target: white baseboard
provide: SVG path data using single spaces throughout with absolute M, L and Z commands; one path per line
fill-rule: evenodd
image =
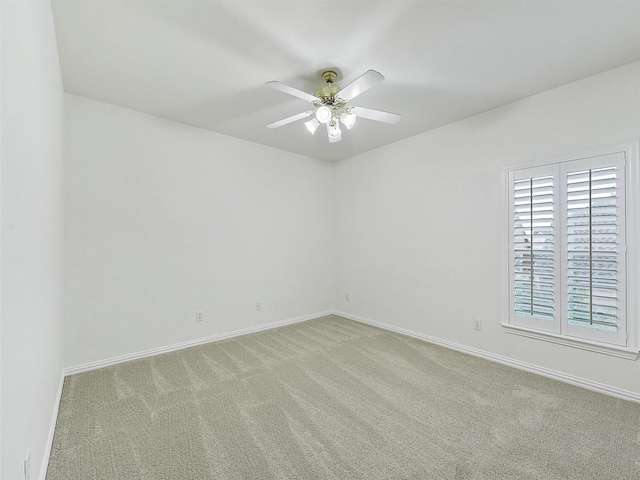
M 239 336 L 275 328 L 296 323 L 313 319 L 332 314 L 330 311 L 326 311 L 260 325 L 200 338 L 160 347 L 88 363 L 65 368 L 63 371 L 63 377 L 98 369 L 130 361 L 179 350 L 208 343 L 224 340 Z
M 398 327 L 339 311 L 331 311 L 332 314 L 401 334 L 478 357 L 557 380 L 628 401 L 640 403 L 640 394 L 568 374 L 535 365 L 470 347 Z
M 60 378 L 59 385 L 54 406 L 53 413 L 48 436 L 46 441 L 42 464 L 40 470 L 39 480 L 46 480 L 48 465 L 53 442 L 58 415 L 65 377 L 64 372 Z

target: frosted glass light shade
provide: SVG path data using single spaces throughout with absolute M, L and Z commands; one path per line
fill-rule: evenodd
M 329 137 L 337 137 L 341 136 L 341 131 L 337 122 L 333 121 L 328 125 L 328 133 Z
M 356 115 L 347 113 L 344 114 L 340 116 L 340 121 L 347 129 L 351 129 L 355 123 L 356 119 Z
M 312 119 L 304 123 L 304 124 L 311 134 L 314 134 L 317 129 L 320 125 L 320 124 L 316 118 L 312 118 Z
M 319 123 L 323 123 L 325 124 L 327 123 L 331 120 L 332 114 L 331 110 L 326 106 L 322 106 L 317 109 L 316 114 L 316 118 Z

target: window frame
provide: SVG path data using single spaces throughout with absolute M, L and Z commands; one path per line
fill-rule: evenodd
M 505 319 L 501 323 L 507 333 L 519 335 L 577 348 L 635 360 L 640 352 L 640 320 L 638 316 L 640 309 L 640 297 L 626 292 L 637 292 L 640 270 L 640 186 L 639 141 L 583 153 L 525 163 L 504 168 L 503 240 L 504 244 L 502 290 Z M 560 184 L 566 181 L 567 171 L 580 164 L 606 166 L 606 156 L 624 155 L 624 182 L 621 186 L 623 201 L 622 210 L 626 244 L 622 248 L 624 287 L 620 289 L 625 308 L 625 328 L 626 346 L 592 339 L 569 335 L 566 301 L 558 295 L 566 295 L 564 287 L 568 268 L 559 262 L 566 257 L 565 226 L 566 199 L 562 198 Z M 511 186 L 514 179 L 545 175 L 553 174 L 554 200 L 554 251 L 562 254 L 554 257 L 554 268 L 559 268 L 555 274 L 559 280 L 554 289 L 554 303 L 557 318 L 552 321 L 520 318 L 515 314 L 514 291 L 515 287 L 514 270 L 514 191 Z

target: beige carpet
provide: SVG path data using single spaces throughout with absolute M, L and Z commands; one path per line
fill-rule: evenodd
M 323 318 L 72 376 L 65 381 L 47 480 L 134 479 L 370 479 L 640 479 L 640 406 L 337 317 Z

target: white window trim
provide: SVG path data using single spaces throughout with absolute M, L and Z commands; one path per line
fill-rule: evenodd
M 608 344 L 582 338 L 572 337 L 557 333 L 538 330 L 510 323 L 507 319 L 501 323 L 506 333 L 518 335 L 576 348 L 632 360 L 636 360 L 640 353 L 640 295 L 634 294 L 640 286 L 640 248 L 636 247 L 640 244 L 640 141 L 590 151 L 580 155 L 569 155 L 516 165 L 505 168 L 503 178 L 503 210 L 502 221 L 503 229 L 502 242 L 504 255 L 503 260 L 502 303 L 506 318 L 510 319 L 511 297 L 510 270 L 511 266 L 509 239 L 511 234 L 509 214 L 512 201 L 509 182 L 510 171 L 589 158 L 620 152 L 624 152 L 626 157 L 625 194 L 626 215 L 625 219 L 627 251 L 626 260 L 626 286 L 627 346 Z
M 570 337 L 550 332 L 537 331 L 516 325 L 505 323 L 500 323 L 505 329 L 506 333 L 518 335 L 576 348 L 605 354 L 631 360 L 636 360 L 640 352 L 636 349 L 601 343 L 585 339 Z

